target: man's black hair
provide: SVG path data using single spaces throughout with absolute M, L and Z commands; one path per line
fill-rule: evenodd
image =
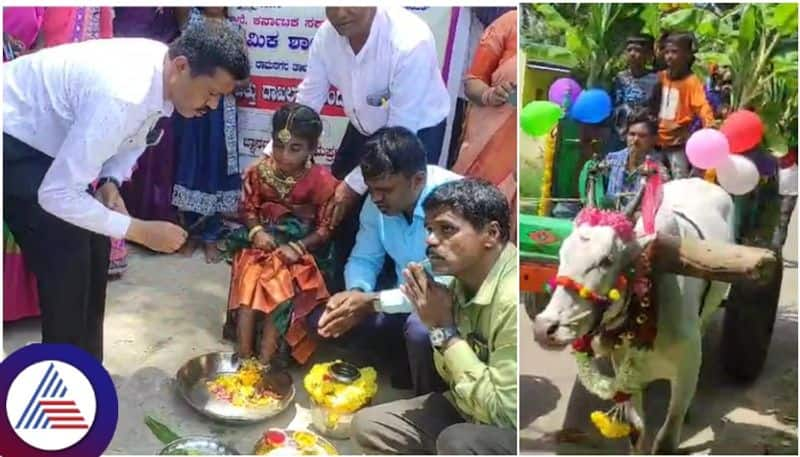
M 505 242 L 509 240 L 510 234 L 510 208 L 506 198 L 497 187 L 486 181 L 473 178 L 466 178 L 448 182 L 437 187 L 430 193 L 423 203 L 423 208 L 427 212 L 442 210 L 451 210 L 465 219 L 477 230 L 481 230 L 493 221 L 498 223 L 500 230 L 501 241 Z
M 650 110 L 645 107 L 641 107 L 633 110 L 629 115 L 627 119 L 627 124 L 628 128 L 635 124 L 645 124 L 649 132 L 653 135 L 658 135 L 658 121 L 652 114 Z
M 247 50 L 243 36 L 238 32 L 227 26 L 208 21 L 204 21 L 188 26 L 184 32 L 169 45 L 168 55 L 171 59 L 182 55 L 188 59 L 192 76 L 212 76 L 217 68 L 227 71 L 237 81 L 246 80 L 250 75 L 250 68 Z
M 366 140 L 362 150 L 362 157 L 360 163 L 362 173 L 365 179 L 371 179 L 393 174 L 401 173 L 408 178 L 419 172 L 425 172 L 427 163 L 425 149 L 422 143 L 414 133 L 403 127 L 385 127 L 378 130 Z
M 626 45 L 631 44 L 636 44 L 640 45 L 644 47 L 652 53 L 654 45 L 654 39 L 652 35 L 644 33 L 629 35 L 626 40 Z

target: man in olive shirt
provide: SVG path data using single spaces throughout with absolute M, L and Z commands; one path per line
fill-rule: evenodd
M 445 394 L 435 393 L 367 408 L 356 414 L 352 424 L 352 437 L 368 452 L 388 454 L 516 454 L 517 378 L 517 314 L 518 276 L 516 248 L 509 242 L 509 207 L 502 193 L 492 185 L 478 180 L 464 179 L 443 184 L 434 190 L 424 202 L 429 260 L 434 273 L 455 277 L 449 288 L 437 283 L 420 264 L 410 263 L 404 271 L 405 284 L 400 288 L 413 304 L 421 320 L 430 330 L 436 368 L 450 388 Z

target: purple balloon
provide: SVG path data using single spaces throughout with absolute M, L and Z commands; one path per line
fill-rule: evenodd
M 549 87 L 548 97 L 550 101 L 564 108 L 564 103 L 569 95 L 569 106 L 573 105 L 578 97 L 582 90 L 581 86 L 574 80 L 570 78 L 559 78 Z

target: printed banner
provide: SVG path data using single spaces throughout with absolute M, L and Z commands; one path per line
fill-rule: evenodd
M 308 50 L 317 30 L 325 20 L 324 7 L 246 7 L 230 9 L 232 17 L 245 28 L 251 66 L 251 81 L 249 87 L 238 93 L 238 107 L 240 168 L 245 168 L 271 138 L 271 114 L 285 103 L 294 101 L 297 86 L 303 79 L 306 69 Z M 322 109 L 323 131 L 320 147 L 315 157 L 316 163 L 326 165 L 330 164 L 345 132 L 347 121 L 338 89 L 331 87 L 327 101 Z M 447 82 L 455 34 L 453 16 L 459 9 L 447 7 L 408 7 L 426 21 L 433 31 L 436 42 L 440 67 Z

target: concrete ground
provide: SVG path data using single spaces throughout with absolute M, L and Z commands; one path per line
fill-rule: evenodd
M 302 385 L 302 379 L 308 368 L 291 370 L 297 392 L 295 404 L 275 418 L 253 425 L 230 425 L 217 423 L 198 414 L 178 396 L 173 384 L 175 374 L 182 364 L 191 358 L 210 352 L 230 350 L 231 345 L 220 338 L 226 308 L 230 268 L 227 264 L 207 265 L 199 250 L 192 259 L 173 255 L 157 255 L 133 247 L 129 260 L 129 271 L 120 279 L 109 283 L 105 330 L 105 366 L 112 376 L 119 396 L 119 420 L 115 435 L 106 453 L 110 455 L 157 454 L 163 447 L 144 424 L 145 415 L 151 415 L 181 435 L 212 435 L 220 437 L 244 454 L 250 453 L 257 440 L 267 428 L 308 429 L 311 423 L 308 397 Z M 39 319 L 29 319 L 4 325 L 4 351 L 9 353 L 30 342 L 40 342 Z M 383 370 L 379 369 L 380 383 L 375 404 L 411 396 L 411 392 L 392 389 Z M 312 362 L 323 362 L 353 356 L 326 345 L 316 352 Z M 357 445 L 347 440 L 331 440 L 341 454 L 361 454 Z
M 750 385 L 737 384 L 725 375 L 720 361 L 721 312 L 704 339 L 704 359 L 697 392 L 682 432 L 681 452 L 705 454 L 797 454 L 798 359 L 797 250 L 797 215 L 795 211 L 784 250 L 784 258 L 792 262 L 785 268 L 777 319 L 767 361 L 760 377 Z M 520 316 L 520 449 L 522 453 L 604 454 L 613 453 L 626 453 L 628 448 L 626 440 L 604 440 L 594 429 L 589 420 L 589 413 L 597 409 L 606 410 L 609 406 L 587 392 L 577 381 L 575 362 L 568 350 L 556 352 L 546 351 L 534 342 L 531 321 L 524 312 Z M 646 395 L 645 408 L 655 416 L 652 427 L 659 427 L 663 421 L 669 396 L 668 383 L 662 382 L 651 386 Z

